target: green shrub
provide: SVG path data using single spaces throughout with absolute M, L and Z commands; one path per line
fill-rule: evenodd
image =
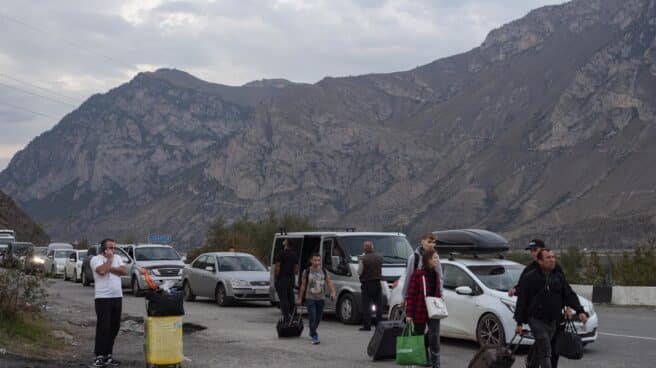
M 36 315 L 40 312 L 47 299 L 47 292 L 44 286 L 44 280 L 41 275 L 28 275 L 19 268 L 14 269 L 6 269 L 0 272 L 0 319 L 15 319 L 20 312 Z

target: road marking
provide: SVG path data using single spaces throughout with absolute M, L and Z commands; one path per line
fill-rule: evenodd
M 617 334 L 609 333 L 605 333 L 601 332 L 598 334 L 603 335 L 618 337 L 621 337 L 628 338 L 645 340 L 652 341 L 656 341 L 656 338 L 652 337 L 635 336 L 629 335 Z

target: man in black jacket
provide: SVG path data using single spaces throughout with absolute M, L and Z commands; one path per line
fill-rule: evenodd
M 532 333 L 535 338 L 536 355 L 541 368 L 556 368 L 558 359 L 557 353 L 554 353 L 552 347 L 555 342 L 556 333 L 563 316 L 563 307 L 568 306 L 575 310 L 580 321 L 587 322 L 587 315 L 580 304 L 577 296 L 567 282 L 564 273 L 556 268 L 556 260 L 554 252 L 547 248 L 538 251 L 537 258 L 538 268 L 527 272 L 519 285 L 518 296 L 514 317 L 517 323 L 516 332 L 521 335 L 523 328 L 523 324 L 529 324 Z M 566 313 L 565 317 L 570 319 L 572 314 Z
M 382 320 L 382 290 L 381 283 L 383 258 L 381 254 L 374 252 L 374 245 L 372 241 L 368 240 L 364 242 L 364 255 L 359 258 L 359 267 L 358 272 L 360 276 L 363 311 L 363 326 L 360 331 L 371 331 L 371 304 L 375 305 L 376 311 L 376 324 Z
M 545 248 L 544 240 L 538 239 L 534 239 L 529 242 L 529 245 L 524 249 L 530 251 L 530 254 L 533 259 L 533 261 L 525 267 L 521 274 L 516 286 L 511 288 L 508 292 L 508 295 L 512 297 L 516 295 L 519 288 L 519 285 L 526 274 L 534 269 L 538 268 L 537 255 L 540 250 Z M 555 267 L 560 268 L 560 266 L 558 265 Z

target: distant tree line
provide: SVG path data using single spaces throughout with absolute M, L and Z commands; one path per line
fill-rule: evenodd
M 577 247 L 571 246 L 557 253 L 557 261 L 563 268 L 569 282 L 573 284 L 589 284 L 597 286 L 656 286 L 656 242 L 651 241 L 638 246 L 632 251 L 624 251 L 620 257 L 600 253 L 594 250 L 588 253 L 582 251 Z M 526 252 L 512 251 L 507 258 L 526 265 L 533 260 Z
M 202 253 L 220 251 L 228 251 L 231 247 L 235 250 L 252 254 L 268 265 L 275 233 L 283 229 L 288 232 L 297 231 L 310 231 L 316 228 L 306 217 L 290 214 L 279 215 L 274 212 L 270 212 L 265 217 L 255 220 L 244 216 L 231 223 L 222 218 L 217 219 L 208 229 L 205 244 L 188 252 L 187 258 L 190 262 Z

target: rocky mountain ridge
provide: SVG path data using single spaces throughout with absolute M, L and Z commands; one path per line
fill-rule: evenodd
M 457 227 L 479 227 L 499 231 L 517 244 L 540 235 L 554 246 L 627 247 L 649 238 L 656 227 L 656 174 L 651 171 L 656 153 L 651 144 L 656 135 L 656 6 L 654 0 L 582 0 L 541 8 L 490 33 L 480 47 L 408 71 L 324 79 L 315 84 L 298 84 L 277 79 L 233 87 L 204 82 L 181 71 L 165 69 L 138 75 L 130 82 L 89 100 L 15 156 L 0 177 L 0 188 L 13 196 L 35 218 L 52 226 L 53 236 L 62 234 L 71 221 L 83 236 L 94 239 L 107 235 L 144 237 L 147 233 L 170 232 L 184 245 L 199 245 L 209 224 L 218 217 L 233 219 L 244 215 L 259 217 L 271 210 L 307 215 L 319 226 L 355 226 L 362 229 L 404 231 L 414 236 L 424 231 Z

